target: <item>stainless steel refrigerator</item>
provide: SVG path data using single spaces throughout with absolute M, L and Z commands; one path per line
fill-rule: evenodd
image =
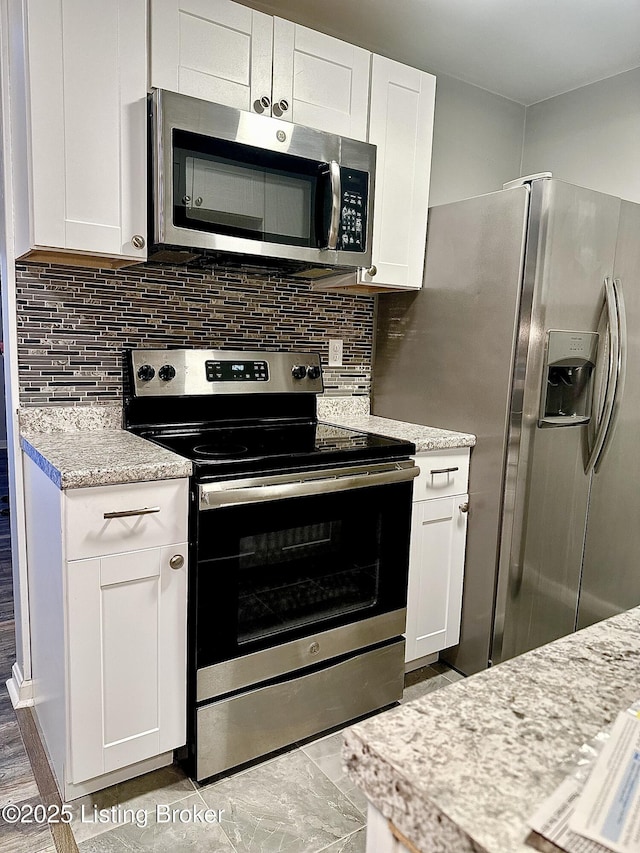
M 373 387 L 373 412 L 378 415 L 477 434 L 477 444 L 471 454 L 470 505 L 460 644 L 440 655 L 463 673 L 475 672 L 640 603 L 640 435 L 640 205 L 548 178 L 538 178 L 513 188 L 430 209 L 424 287 L 420 292 L 379 296 Z

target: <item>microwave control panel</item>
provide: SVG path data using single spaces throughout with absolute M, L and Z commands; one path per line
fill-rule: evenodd
M 345 251 L 364 252 L 366 248 L 366 235 L 367 225 L 366 218 L 368 191 L 368 173 L 342 167 L 341 172 L 341 182 L 342 200 L 338 249 Z

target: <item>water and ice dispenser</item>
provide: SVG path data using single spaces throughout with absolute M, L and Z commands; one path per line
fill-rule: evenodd
M 598 334 L 593 332 L 582 332 L 549 330 L 547 334 L 540 409 L 538 425 L 542 427 L 579 425 L 588 423 L 591 416 L 591 407 L 598 341 Z

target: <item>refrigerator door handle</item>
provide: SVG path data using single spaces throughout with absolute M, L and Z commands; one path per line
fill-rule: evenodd
M 618 297 L 621 292 L 608 276 L 604 281 L 608 331 L 610 343 L 608 351 L 609 356 L 605 394 L 601 417 L 597 427 L 596 435 L 585 466 L 585 473 L 589 475 L 593 471 L 601 456 L 613 421 L 613 416 L 616 409 L 617 392 L 621 374 L 621 333 L 626 338 L 626 329 L 622 333 L 620 306 Z
M 597 472 L 610 442 L 618 415 L 624 387 L 626 369 L 627 347 L 627 334 L 626 313 L 623 293 L 620 279 L 613 279 L 613 286 L 616 302 L 618 329 L 618 358 L 616 366 L 616 379 L 611 414 L 604 435 L 602 446 L 594 465 L 594 471 Z

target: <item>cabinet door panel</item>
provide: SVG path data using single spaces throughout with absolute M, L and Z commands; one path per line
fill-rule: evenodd
M 142 748 L 149 755 L 159 752 L 158 727 L 159 701 L 158 690 L 159 661 L 158 656 L 160 551 L 156 550 L 100 559 L 100 572 L 102 643 L 104 749 L 108 752 L 120 742 L 137 738 L 145 742 Z
M 186 542 L 177 545 L 88 560 L 67 562 L 69 673 L 70 782 L 77 783 L 155 755 L 181 745 L 185 740 L 186 706 Z M 168 560 L 177 553 L 185 557 L 185 563 L 180 569 L 172 569 Z
M 146 233 L 146 12 L 144 0 L 101 0 L 92 4 L 77 0 L 29 0 L 29 70 L 32 171 L 33 244 L 38 247 L 53 247 L 101 254 L 124 255 L 145 260 L 145 250 L 132 247 L 131 236 Z
M 435 93 L 435 77 L 375 54 L 372 61 L 371 106 L 368 141 L 377 146 L 376 183 L 374 202 L 373 264 L 378 269 L 374 278 L 364 274 L 362 280 L 379 285 L 418 288 L 422 287 L 426 233 Z
M 322 130 L 362 140 L 366 140 L 369 96 L 369 76 L 370 54 L 363 49 L 310 29 L 276 18 L 274 22 L 273 88 L 274 115 L 278 115 L 277 104 L 283 99 L 289 103 L 289 109 L 278 117 Z
M 151 85 L 245 110 L 251 110 L 254 100 L 271 93 L 272 17 L 227 0 L 152 0 L 151 13 L 152 52 L 151 57 Z
M 418 502 L 413 504 L 407 615 L 407 642 L 406 661 L 414 660 L 455 644 L 459 637 L 461 603 L 467 516 L 459 507 L 468 501 L 466 494 L 451 497 Z

